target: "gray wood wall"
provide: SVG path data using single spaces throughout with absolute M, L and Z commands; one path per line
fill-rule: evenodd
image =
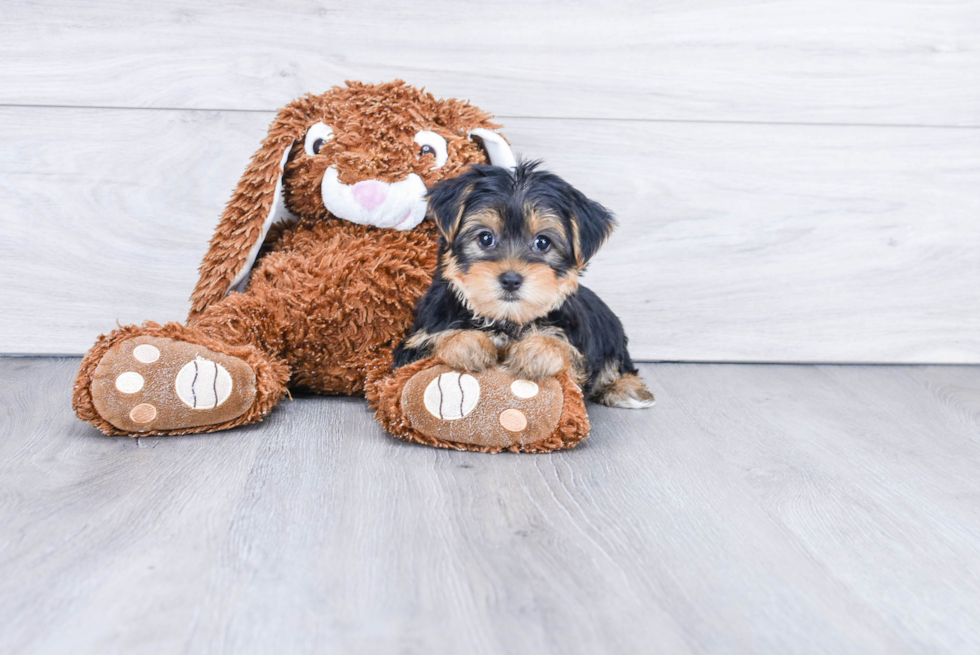
M 6 0 L 0 6 L 0 353 L 83 353 L 98 334 L 121 322 L 183 319 L 196 269 L 223 205 L 277 107 L 307 91 L 319 92 L 350 78 L 382 82 L 399 76 L 440 96 L 464 97 L 497 114 L 518 151 L 537 158 L 618 213 L 622 225 L 584 278 L 623 316 L 638 360 L 715 361 L 980 362 L 980 3 L 945 0 L 671 0 L 607 3 L 428 1 L 424 3 L 279 1 L 29 2 Z

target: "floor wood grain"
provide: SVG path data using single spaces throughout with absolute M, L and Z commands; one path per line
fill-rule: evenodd
M 980 126 L 980 7 L 960 0 L 655 0 L 577 3 L 507 1 L 494 3 L 448 0 L 396 5 L 380 0 L 256 0 L 47 2 L 4 0 L 0 18 L 0 104 L 274 110 L 299 95 L 354 79 L 378 82 L 401 77 L 443 96 L 466 97 L 502 116 Z
M 505 131 L 520 153 L 538 159 L 617 213 L 620 225 L 583 278 L 623 319 L 638 360 L 980 363 L 980 129 L 886 128 L 784 125 L 670 124 L 644 122 L 507 119 Z M 0 306 L 0 353 L 82 353 L 117 322 L 183 320 L 200 261 L 224 204 L 272 118 L 270 113 L 27 108 L 0 108 Z
M 646 413 L 592 407 L 594 435 L 577 450 L 545 456 L 497 456 L 439 451 L 396 441 L 380 432 L 360 399 L 304 397 L 283 404 L 262 424 L 217 435 L 171 438 L 105 438 L 72 416 L 68 404 L 77 359 L 4 358 L 0 360 L 0 644 L 15 653 L 353 653 L 634 653 L 975 653 L 980 647 L 975 609 L 980 601 L 980 367 L 873 367 L 738 365 L 642 365 L 659 403 Z

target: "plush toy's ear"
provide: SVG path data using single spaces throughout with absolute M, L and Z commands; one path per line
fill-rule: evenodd
M 517 162 L 508 142 L 498 133 L 488 129 L 482 128 L 470 130 L 469 134 L 470 138 L 480 142 L 486 152 L 491 165 L 508 169 L 512 171 L 516 168 Z
M 612 213 L 600 204 L 589 199 L 579 191 L 569 186 L 567 192 L 570 198 L 571 223 L 576 260 L 579 267 L 584 267 L 595 254 L 615 227 L 615 219 Z
M 189 319 L 193 319 L 213 303 L 221 299 L 230 291 L 241 291 L 247 283 L 250 271 L 272 223 L 293 217 L 283 203 L 282 176 L 296 137 L 293 129 L 277 118 L 262 145 L 252 158 L 224 212 L 200 267 L 200 277 L 191 297 L 192 305 Z

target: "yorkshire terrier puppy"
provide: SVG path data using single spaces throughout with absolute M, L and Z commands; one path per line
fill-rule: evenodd
M 638 374 L 627 349 L 627 340 L 620 320 L 596 294 L 578 283 L 579 275 L 615 226 L 612 214 L 552 173 L 538 169 L 538 162 L 520 162 L 514 170 L 485 165 L 474 165 L 461 175 L 436 184 L 428 195 L 429 213 L 440 231 L 439 266 L 430 288 L 418 303 L 412 331 L 394 352 L 396 368 L 434 354 L 456 370 L 478 373 L 501 362 L 514 376 L 537 381 L 568 369 L 575 374 L 587 397 L 610 406 L 630 408 L 650 407 L 655 399 Z

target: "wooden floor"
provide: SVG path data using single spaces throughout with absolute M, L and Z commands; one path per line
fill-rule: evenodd
M 980 642 L 980 368 L 644 364 L 659 405 L 647 412 L 593 408 L 593 435 L 576 451 L 541 456 L 487 455 L 443 451 L 402 443 L 381 433 L 361 399 L 303 397 L 284 404 L 263 424 L 216 435 L 161 438 L 106 438 L 73 417 L 68 406 L 77 359 L 5 358 L 0 363 L 0 648 L 10 653 L 723 653 L 977 653 Z

